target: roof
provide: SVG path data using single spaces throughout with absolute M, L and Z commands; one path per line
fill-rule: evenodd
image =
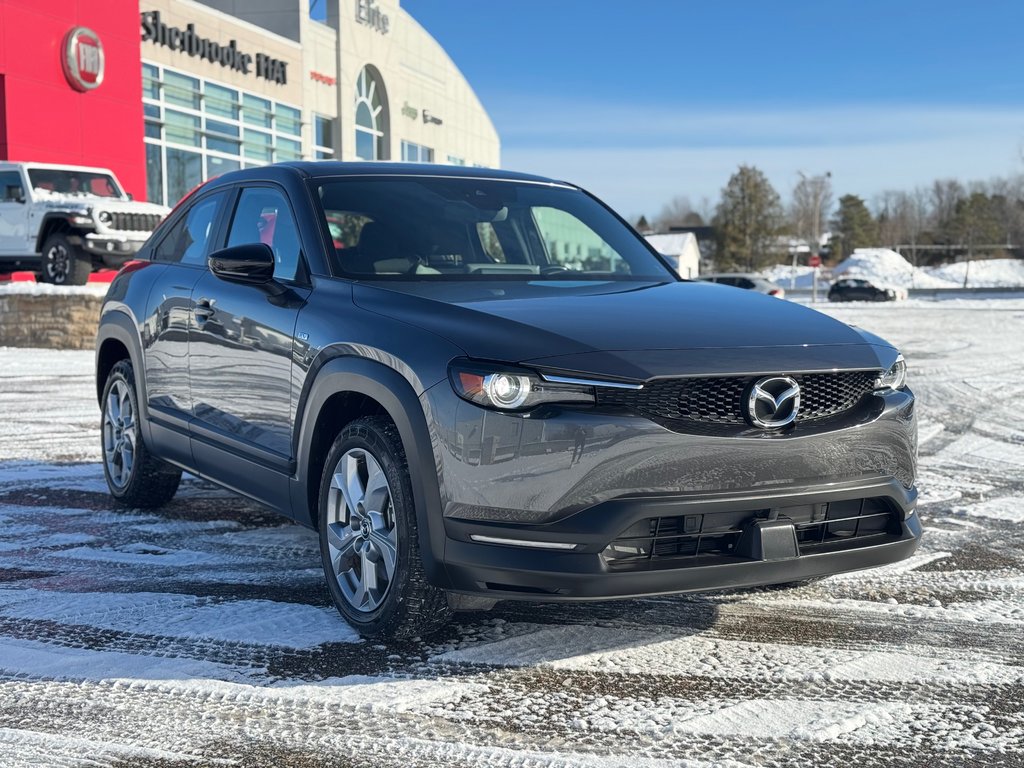
M 644 235 L 645 238 L 655 250 L 662 254 L 675 256 L 680 254 L 689 248 L 696 248 L 697 244 L 695 235 L 689 231 L 684 233 L 675 233 Z
M 310 177 L 374 175 L 435 176 L 494 179 L 575 186 L 562 181 L 540 176 L 496 169 L 438 164 L 383 162 L 300 161 L 299 161 L 274 164 L 277 167 L 292 168 Z M 259 168 L 255 168 L 233 173 L 259 172 Z
M 0 166 L 5 168 L 15 166 L 33 169 L 66 170 L 73 171 L 101 173 L 113 176 L 113 172 L 107 168 L 91 166 L 82 166 L 71 164 L 64 164 L 9 160 L 0 161 Z

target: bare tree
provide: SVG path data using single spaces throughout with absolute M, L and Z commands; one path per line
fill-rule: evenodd
M 655 227 L 660 231 L 666 231 L 675 226 L 702 226 L 705 220 L 701 215 L 694 210 L 689 198 L 683 195 L 678 195 L 663 206 L 660 213 L 654 220 Z
M 800 178 L 793 190 L 790 217 L 794 233 L 797 237 L 808 242 L 811 252 L 816 255 L 819 251 L 821 233 L 827 228 L 826 221 L 833 205 L 833 197 L 830 171 L 822 175 L 810 176 L 800 173 Z
M 931 201 L 934 220 L 934 225 L 937 230 L 944 230 L 949 226 L 955 216 L 958 203 L 966 197 L 966 191 L 961 183 L 953 178 L 934 181 L 931 191 Z

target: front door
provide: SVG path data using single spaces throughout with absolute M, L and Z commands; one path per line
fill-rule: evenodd
M 29 243 L 28 231 L 29 205 L 20 172 L 16 170 L 0 171 L 0 255 L 26 256 L 34 252 L 34 244 Z
M 194 454 L 202 472 L 204 461 L 217 461 L 211 448 L 221 449 L 274 470 L 291 473 L 293 402 L 291 375 L 293 339 L 298 312 L 309 291 L 295 280 L 300 274 L 301 248 L 294 217 L 283 191 L 273 186 L 254 186 L 241 189 L 228 230 L 227 247 L 260 241 L 270 246 L 275 254 L 275 282 L 269 286 L 244 285 L 225 281 L 207 271 L 193 289 L 194 317 L 189 334 L 189 364 L 193 415 L 192 432 Z

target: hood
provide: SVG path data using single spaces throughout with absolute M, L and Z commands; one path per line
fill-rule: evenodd
M 640 380 L 657 376 L 774 371 L 806 371 L 889 367 L 897 352 L 876 337 L 866 338 L 860 331 L 812 309 L 762 294 L 701 282 L 655 283 L 572 281 L 420 281 L 357 283 L 353 299 L 363 308 L 424 328 L 457 344 L 472 358 L 530 364 L 540 368 Z
M 95 211 L 105 210 L 115 212 L 153 214 L 166 215 L 171 209 L 165 206 L 149 202 L 111 198 L 90 198 L 89 203 Z

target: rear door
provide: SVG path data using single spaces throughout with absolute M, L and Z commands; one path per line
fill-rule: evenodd
M 242 186 L 233 199 L 233 211 L 226 229 L 225 247 L 261 242 L 271 246 L 275 256 L 275 284 L 271 286 L 244 285 L 223 280 L 205 269 L 194 289 L 194 319 L 189 331 L 189 367 L 192 403 L 192 447 L 198 468 L 228 485 L 236 485 L 232 477 L 217 473 L 242 471 L 241 466 L 231 470 L 222 458 L 225 451 L 252 463 L 284 473 L 292 472 L 292 362 L 293 338 L 298 312 L 309 292 L 296 218 L 283 188 L 263 184 Z M 272 485 L 258 494 L 268 502 L 280 491 L 275 480 L 266 479 Z

